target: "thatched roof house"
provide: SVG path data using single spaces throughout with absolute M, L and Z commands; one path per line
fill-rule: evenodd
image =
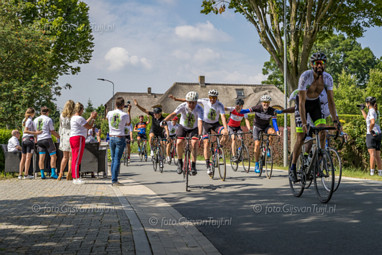
M 219 100 L 226 106 L 234 106 L 236 98 L 242 98 L 245 102 L 244 107 L 250 107 L 259 103 L 259 100 L 262 95 L 267 94 L 272 97 L 272 101 L 271 105 L 284 105 L 284 95 L 278 88 L 273 85 L 245 84 L 239 84 L 205 83 L 205 76 L 199 76 L 199 83 L 194 83 L 176 82 L 163 94 L 151 93 L 151 88 L 148 88 L 148 93 L 139 93 L 119 92 L 115 94 L 115 97 L 122 96 L 127 100 L 130 100 L 132 104 L 134 98 L 138 100 L 139 104 L 148 109 L 155 105 L 161 105 L 164 112 L 168 113 L 173 112 L 180 103 L 168 98 L 171 94 L 178 98 L 185 98 L 187 92 L 192 91 L 198 92 L 200 98 L 208 98 L 208 90 L 215 89 L 219 91 Z M 134 104 L 131 112 L 134 117 L 142 113 Z M 109 108 L 111 104 L 111 98 L 107 103 Z

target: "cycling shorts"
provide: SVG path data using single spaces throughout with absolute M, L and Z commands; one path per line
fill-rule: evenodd
M 138 136 L 139 138 L 147 140 L 147 138 L 146 134 L 137 134 L 137 138 Z
M 126 143 L 126 144 L 130 144 L 131 140 L 131 139 L 130 135 L 129 135 L 125 137 Z
M 259 140 L 260 140 L 261 136 L 260 138 L 260 132 L 263 132 L 267 134 L 269 129 L 272 127 L 270 125 L 264 129 L 260 129 L 259 127 L 254 126 L 253 129 L 253 137 L 254 141 Z
M 181 125 L 180 125 L 177 130 L 176 132 L 176 136 L 179 137 L 198 137 L 198 129 L 197 127 L 193 129 L 186 129 Z
M 22 139 L 22 154 L 33 153 L 34 149 L 34 145 L 35 145 L 34 141 L 34 137 L 32 136 L 27 136 Z
M 230 135 L 237 133 L 240 131 L 242 131 L 240 126 L 238 127 L 234 127 L 228 126 L 228 131 Z
M 210 134 L 212 129 L 216 134 L 220 134 L 221 132 L 224 128 L 219 122 L 211 123 L 203 122 L 203 135 L 208 135 L 209 132 Z
M 314 100 L 306 100 L 305 105 L 305 118 L 307 119 L 308 112 L 315 126 L 322 124 L 326 124 L 326 119 L 325 121 L 324 115 L 321 111 L 321 106 L 320 99 L 318 98 Z M 299 110 L 299 97 L 297 94 L 296 99 L 295 112 L 296 132 L 299 133 L 304 133 L 302 125 L 301 116 Z
M 46 139 L 44 139 L 37 142 L 37 147 L 39 154 L 45 154 L 47 150 L 50 156 L 56 154 L 56 148 L 54 144 L 52 139 L 50 138 Z

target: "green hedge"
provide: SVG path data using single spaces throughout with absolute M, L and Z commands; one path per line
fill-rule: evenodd
M 7 144 L 8 142 L 8 141 L 12 136 L 11 134 L 12 130 L 2 129 L 0 129 L 0 144 Z M 2 149 L 0 149 L 0 171 L 3 171 L 4 169 L 4 154 Z

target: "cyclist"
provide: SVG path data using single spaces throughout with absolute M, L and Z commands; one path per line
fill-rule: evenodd
M 253 138 L 255 142 L 254 148 L 255 168 L 255 173 L 260 173 L 259 163 L 260 145 L 260 131 L 269 134 L 276 134 L 280 137 L 280 132 L 278 128 L 276 114 L 276 109 L 269 106 L 272 99 L 269 95 L 263 95 L 260 99 L 261 104 L 258 105 L 243 111 L 255 112 L 255 116 L 253 130 Z M 269 123 L 271 118 L 272 119 L 273 129 Z M 267 155 L 269 156 L 271 152 L 267 151 Z
M 381 136 L 382 138 L 380 124 L 378 120 L 378 116 L 375 108 L 376 102 L 376 98 L 369 96 L 365 100 L 368 110 L 368 114 L 364 110 L 362 106 L 361 111 L 366 121 L 367 127 L 366 143 L 368 151 L 370 155 L 370 175 L 374 175 L 374 171 L 375 163 L 377 163 L 378 170 L 378 174 L 382 177 L 382 163 L 380 155 L 381 143 Z
M 145 116 L 141 115 L 139 117 L 139 122 L 135 125 L 134 130 L 134 132 L 138 132 L 137 137 L 138 149 L 138 153 L 140 153 L 140 148 L 141 150 L 140 144 L 140 139 L 147 140 L 146 132 L 146 128 L 149 123 L 150 123 L 150 119 L 148 115 L 147 118 L 148 119 L 145 123 L 144 118 L 144 117 Z
M 227 107 L 224 109 L 230 113 L 230 117 L 227 126 L 228 124 L 228 130 L 231 137 L 232 142 L 231 146 L 233 158 L 232 159 L 233 161 L 237 161 L 235 136 L 234 134 L 241 130 L 241 122 L 244 117 L 246 125 L 246 126 L 249 131 L 250 129 L 250 123 L 248 119 L 248 115 L 247 112 L 243 112 L 243 110 L 244 100 L 239 98 L 240 99 L 236 99 L 236 106 L 234 107 Z
M 153 141 L 154 137 L 165 138 L 165 136 L 164 131 L 165 131 L 164 127 L 167 123 L 162 121 L 165 119 L 162 115 L 162 109 L 159 107 L 154 107 L 153 111 L 152 112 L 147 110 L 138 104 L 137 100 L 135 99 L 134 98 L 134 103 L 139 109 L 152 117 L 152 123 L 151 128 L 149 134 L 149 142 L 151 150 L 151 157 L 155 156 L 153 150 L 154 146 Z M 161 144 L 162 148 L 163 152 L 165 147 L 164 148 L 165 144 L 163 141 Z
M 218 134 L 222 134 L 223 136 L 220 144 L 224 144 L 227 138 L 228 134 L 227 122 L 225 117 L 225 113 L 224 106 L 218 99 L 219 94 L 217 90 L 211 89 L 208 93 L 209 98 L 202 98 L 197 100 L 199 104 L 203 105 L 204 114 L 203 119 L 203 136 L 204 152 L 204 156 L 206 163 L 207 170 L 207 174 L 212 174 L 210 163 L 210 150 L 208 149 L 209 145 L 208 134 L 212 131 Z M 169 97 L 174 99 L 176 101 L 180 101 L 185 102 L 185 99 L 180 99 L 170 95 Z M 223 125 L 220 125 L 219 120 L 219 115 L 220 117 Z
M 171 150 L 171 144 L 172 140 L 176 139 L 176 132 L 179 126 L 178 122 L 178 118 L 176 115 L 172 120 L 172 121 L 168 123 L 168 130 L 169 132 L 168 137 L 168 141 L 166 149 L 167 155 L 167 162 L 170 162 L 171 158 L 170 157 L 171 153 L 170 148 Z
M 327 59 L 324 53 L 319 52 L 317 53 L 313 53 L 310 59 L 310 62 L 312 69 L 302 73 L 299 79 L 298 90 L 298 94 L 296 98 L 295 115 L 297 139 L 293 151 L 292 165 L 289 170 L 291 180 L 295 182 L 297 181 L 296 167 L 296 163 L 301 150 L 301 148 L 304 142 L 305 134 L 307 134 L 307 114 L 309 114 L 315 126 L 322 126 L 326 124 L 326 121 L 321 111 L 321 105 L 319 97 L 323 90 L 326 90 L 328 101 L 328 105 L 331 116 L 334 116 L 333 121 L 339 131 L 341 129 L 340 124 L 336 115 L 336 110 L 333 95 L 333 81 L 332 76 L 324 71 Z M 321 132 L 320 135 L 321 145 L 324 147 L 325 133 Z
M 186 101 L 178 106 L 175 111 L 166 117 L 164 121 L 168 121 L 178 114 L 181 114 L 180 124 L 177 130 L 177 146 L 178 164 L 177 173 L 180 174 L 182 173 L 183 162 L 182 158 L 185 144 L 185 141 L 181 137 L 200 137 L 202 133 L 203 121 L 203 108 L 197 104 L 198 98 L 198 92 L 192 91 L 187 93 L 186 97 Z M 191 171 L 192 175 L 197 175 L 196 164 L 196 146 L 197 140 L 191 140 L 191 150 L 192 158 Z
M 132 143 L 134 142 L 132 130 L 133 130 L 132 124 L 130 122 L 130 125 L 126 126 L 125 127 L 126 142 L 126 146 L 125 153 L 127 153 L 128 162 L 130 163 L 131 144 Z

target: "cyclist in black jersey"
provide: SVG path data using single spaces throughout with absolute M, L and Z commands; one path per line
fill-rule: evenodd
M 136 99 L 134 99 L 134 103 L 139 109 L 152 117 L 152 123 L 151 128 L 149 134 L 149 142 L 151 150 L 151 157 L 154 155 L 152 143 L 152 141 L 155 137 L 166 138 L 164 125 L 165 126 L 166 122 L 161 122 L 165 119 L 162 115 L 162 109 L 159 107 L 154 107 L 153 111 L 152 112 L 139 105 Z M 165 142 L 162 142 L 162 150 L 164 151 Z

